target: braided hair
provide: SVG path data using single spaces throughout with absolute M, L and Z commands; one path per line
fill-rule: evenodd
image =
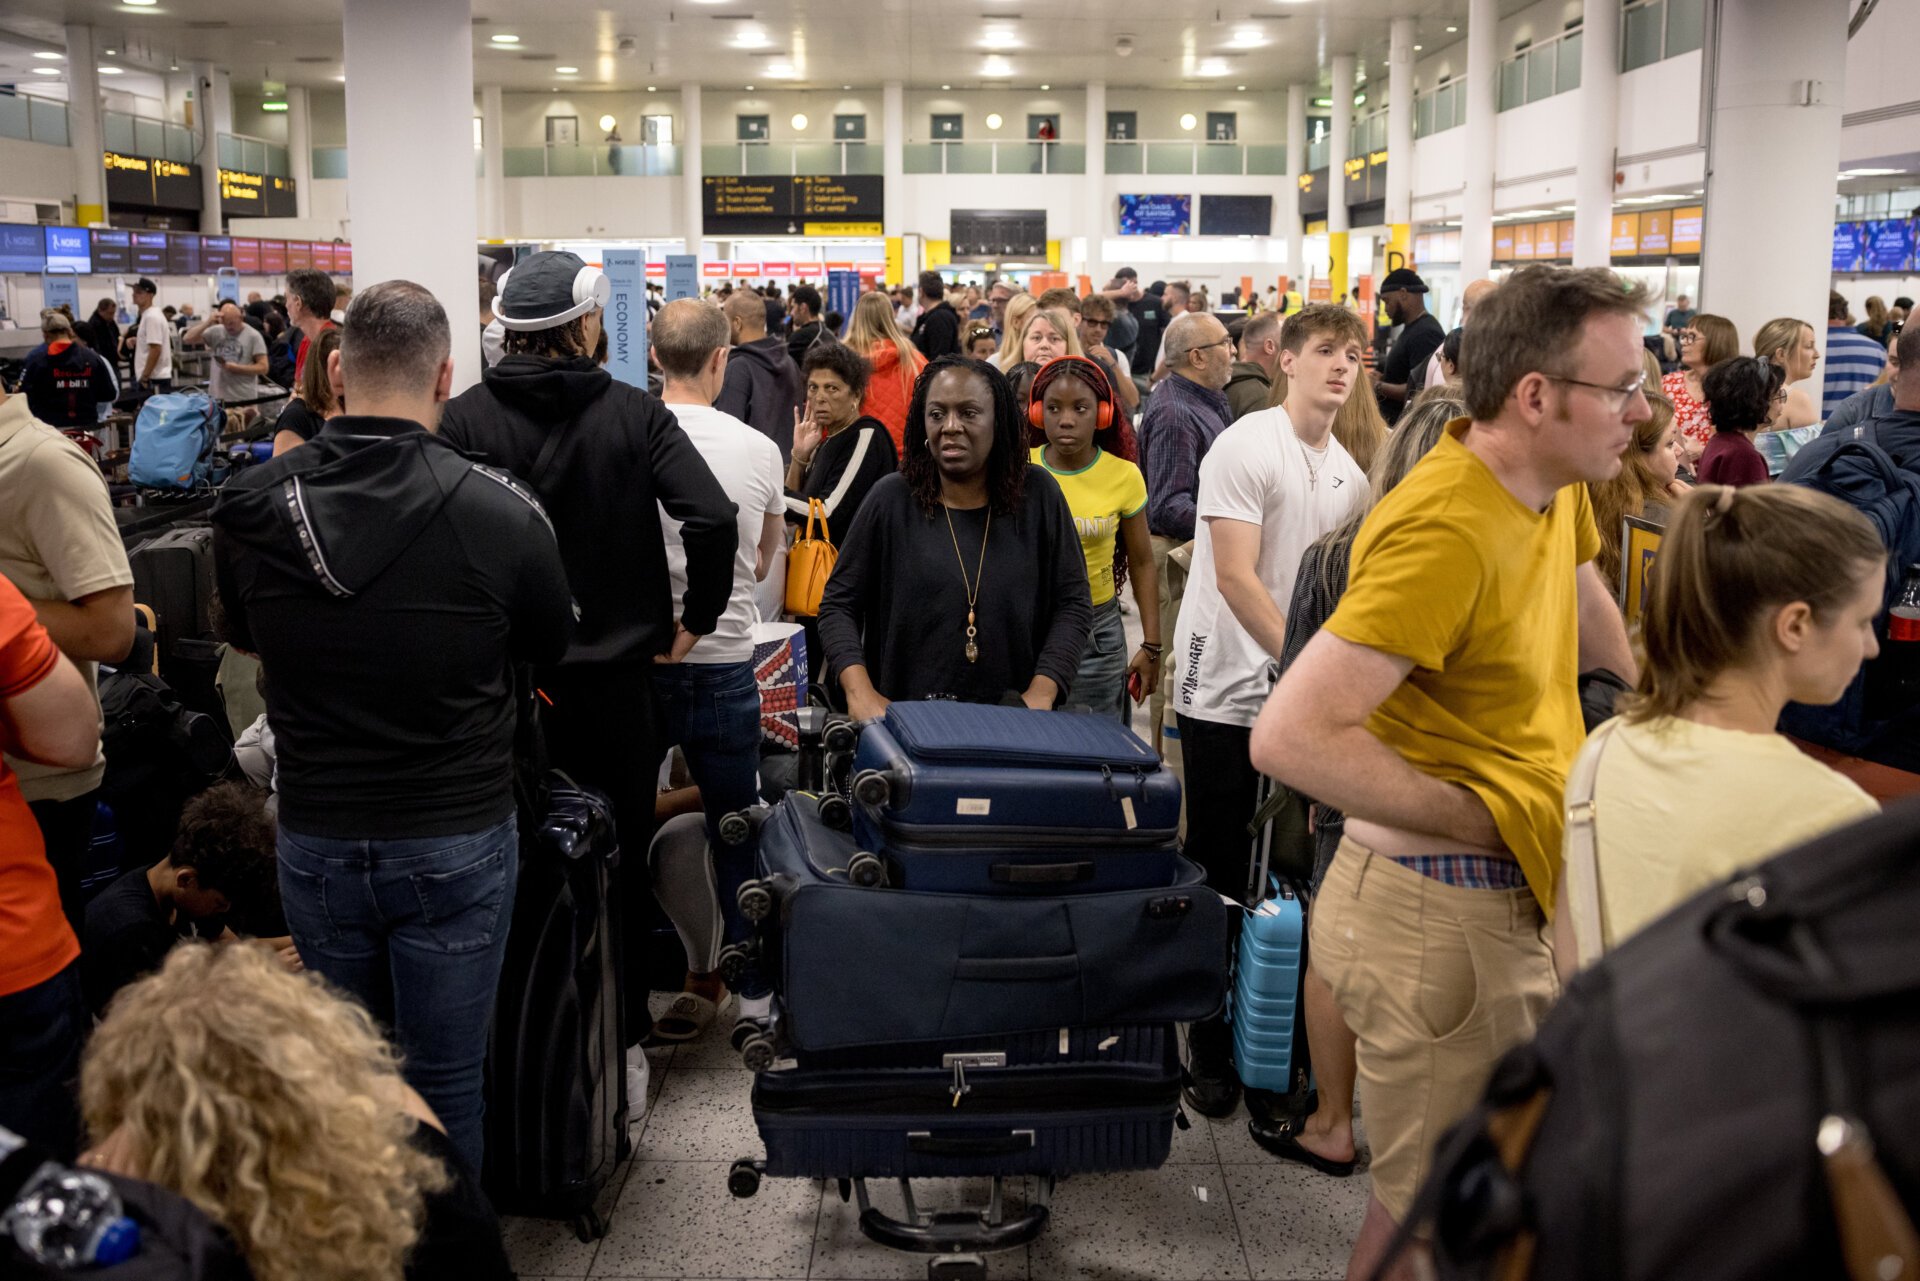
M 1080 380 L 1090 390 L 1098 402 L 1112 407 L 1110 426 L 1097 430 L 1094 439 L 1095 447 L 1138 466 L 1138 452 L 1135 436 L 1104 369 L 1090 358 L 1067 356 L 1054 359 L 1041 367 L 1032 380 L 1029 404 L 1043 407 L 1047 390 L 1062 377 Z M 1116 592 L 1125 585 L 1129 560 L 1124 536 L 1115 536 L 1113 571 Z M 1045 427 L 1034 425 L 1029 417 L 1029 441 L 1031 446 L 1044 446 L 1046 441 Z
M 904 455 L 899 470 L 925 514 L 932 515 L 941 507 L 940 475 L 926 435 L 926 405 L 932 381 L 943 372 L 954 369 L 982 378 L 989 388 L 994 418 L 994 439 L 986 464 L 986 483 L 991 512 L 1006 516 L 1020 506 L 1029 459 L 1023 412 L 1005 375 L 987 362 L 950 354 L 931 361 L 917 378 L 904 426 Z

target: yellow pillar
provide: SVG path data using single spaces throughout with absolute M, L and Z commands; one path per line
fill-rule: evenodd
M 1349 233 L 1345 231 L 1330 231 L 1328 235 L 1330 264 L 1329 272 L 1331 296 L 1336 303 L 1350 290 L 1348 252 Z
M 1415 265 L 1412 260 L 1412 228 L 1410 223 L 1396 223 L 1391 225 L 1387 248 L 1386 270 L 1390 271 L 1402 267 L 1411 268 Z
M 76 204 L 76 220 L 80 226 L 90 226 L 96 223 L 104 223 L 106 219 L 105 209 L 103 205 L 93 204 Z

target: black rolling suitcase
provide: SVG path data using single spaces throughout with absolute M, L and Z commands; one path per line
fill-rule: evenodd
M 212 634 L 211 612 L 215 588 L 211 527 L 202 524 L 177 527 L 139 545 L 128 555 L 137 602 L 152 607 L 156 616 L 158 645 L 162 658 L 162 671 L 181 640 L 209 638 Z
M 620 854 L 611 806 L 603 796 L 553 773 L 543 819 L 521 835 L 519 876 L 488 1056 L 485 1185 L 500 1211 L 570 1219 L 582 1241 L 603 1235 L 607 1224 L 595 1205 L 618 1164 L 628 1153 L 620 978 L 620 934 L 611 896 Z

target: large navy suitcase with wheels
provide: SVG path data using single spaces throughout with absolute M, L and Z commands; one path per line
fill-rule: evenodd
M 1116 1023 L 1154 1023 L 1196 1019 L 1216 1013 L 1224 1002 L 1228 928 L 1226 906 L 1198 866 L 1176 855 L 1173 874 L 1162 885 L 1135 889 L 1010 897 L 865 888 L 850 881 L 847 868 L 861 855 L 852 836 L 821 821 L 818 798 L 796 793 L 764 815 L 759 834 L 760 881 L 742 886 L 742 907 L 750 919 L 760 919 L 763 961 L 784 1005 L 783 1039 L 803 1052 Z
M 521 835 L 519 874 L 487 1062 L 485 1188 L 500 1211 L 571 1220 L 583 1241 L 603 1235 L 607 1225 L 595 1205 L 627 1148 L 619 921 L 611 900 L 620 853 L 611 805 L 605 797 L 554 772 L 543 819 Z
M 752 1109 L 767 1150 L 765 1173 L 777 1177 L 956 1177 L 1029 1174 L 1054 1176 L 1159 1167 L 1168 1157 L 1180 1094 L 1180 1068 L 1171 1024 L 1064 1027 L 995 1037 L 963 1038 L 913 1045 L 803 1054 L 755 1077 Z
M 1167 885 L 1175 876 L 1180 785 L 1144 742 L 1109 717 L 937 701 L 892 704 L 884 718 L 862 728 L 853 763 L 854 831 L 862 849 L 885 856 L 889 883 L 906 888 L 998 894 L 1085 892 Z

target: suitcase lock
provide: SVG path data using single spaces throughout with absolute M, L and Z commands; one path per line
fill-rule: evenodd
M 1005 1052 L 978 1052 L 974 1053 L 951 1053 L 943 1056 L 942 1065 L 953 1071 L 953 1082 L 950 1088 L 954 1108 L 958 1107 L 962 1097 L 972 1089 L 965 1076 L 966 1068 L 1003 1068 L 1007 1065 Z

